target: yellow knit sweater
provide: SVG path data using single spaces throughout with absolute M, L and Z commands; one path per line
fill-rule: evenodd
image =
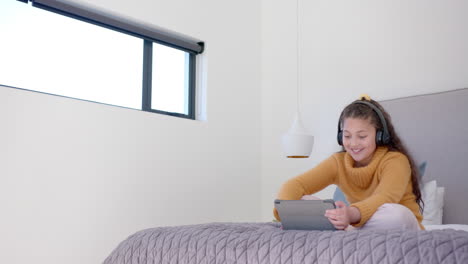
M 354 161 L 350 155 L 346 152 L 336 153 L 322 162 L 314 168 L 298 176 L 289 180 L 282 186 L 278 195 L 278 199 L 289 200 L 298 200 L 304 195 L 316 193 L 331 184 L 335 184 L 339 186 L 352 206 L 358 208 L 361 214 L 361 221 L 353 225 L 359 227 L 366 223 L 379 207 L 385 203 L 397 203 L 405 206 L 413 212 L 418 221 L 421 228 L 424 229 L 421 223 L 422 218 L 414 193 L 413 195 L 411 180 L 411 168 L 407 157 L 400 152 L 388 151 L 387 147 L 378 147 L 375 152 L 370 163 L 364 167 L 354 168 Z M 274 209 L 274 217 L 280 221 L 277 211 Z

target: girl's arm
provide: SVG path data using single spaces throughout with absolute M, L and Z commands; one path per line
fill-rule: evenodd
M 312 194 L 323 189 L 329 185 L 335 183 L 337 172 L 337 161 L 333 155 L 331 157 L 323 161 L 312 169 L 302 174 L 291 179 L 284 183 L 280 189 L 277 199 L 286 200 L 297 200 L 301 199 L 305 195 Z M 274 215 L 276 219 L 280 220 L 276 209 L 274 209 Z

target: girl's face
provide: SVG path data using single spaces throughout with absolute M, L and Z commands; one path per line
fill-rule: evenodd
M 369 119 L 351 118 L 345 118 L 343 125 L 343 145 L 347 153 L 349 153 L 355 162 L 354 167 L 361 167 L 365 166 L 369 164 L 372 158 L 373 154 L 376 149 L 375 137 L 376 135 L 376 128 L 371 124 Z

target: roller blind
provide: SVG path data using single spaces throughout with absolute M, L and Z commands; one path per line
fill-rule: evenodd
M 140 22 L 118 15 L 112 13 L 108 11 L 103 11 L 91 6 L 77 3 L 72 1 L 62 0 L 31 0 L 33 6 L 64 15 L 102 26 L 158 43 L 183 50 L 193 54 L 199 54 L 203 52 L 204 48 L 204 43 L 200 40 L 177 33 Z

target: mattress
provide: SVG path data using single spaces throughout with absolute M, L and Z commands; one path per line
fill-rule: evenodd
M 464 231 L 468 232 L 468 225 L 456 224 L 443 224 L 441 225 L 425 225 L 426 230 L 441 230 L 450 229 Z

